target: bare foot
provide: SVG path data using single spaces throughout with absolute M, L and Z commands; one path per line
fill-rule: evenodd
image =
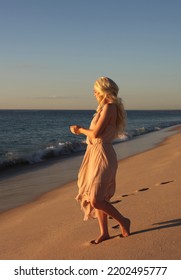
M 110 238 L 110 236 L 108 235 L 101 235 L 96 239 L 89 242 L 92 244 L 98 244 Z
M 122 236 L 124 237 L 128 237 L 130 234 L 130 227 L 131 221 L 129 219 L 125 218 L 125 221 L 124 226 L 120 225 L 122 232 Z

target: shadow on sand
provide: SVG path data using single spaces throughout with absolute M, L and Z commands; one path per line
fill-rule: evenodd
M 156 227 L 151 228 L 138 231 L 133 232 L 132 231 L 130 235 L 134 235 L 146 232 L 157 230 L 161 230 L 161 229 L 174 227 L 181 226 L 181 219 L 176 219 L 172 220 L 162 222 L 156 223 L 155 223 L 152 225 Z

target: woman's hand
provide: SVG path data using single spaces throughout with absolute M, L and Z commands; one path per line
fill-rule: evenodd
M 79 128 L 80 130 L 80 126 L 76 125 L 72 125 L 74 126 L 70 126 L 70 131 L 74 134 L 79 135 L 80 133 Z

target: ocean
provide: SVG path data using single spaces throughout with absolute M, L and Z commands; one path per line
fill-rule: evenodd
M 71 134 L 68 126 L 77 124 L 88 128 L 95 111 L 91 110 L 0 110 L 0 172 L 4 169 L 9 169 L 17 166 L 28 165 L 32 165 L 36 163 L 43 162 L 50 160 L 57 159 L 69 156 L 70 157 L 86 150 L 86 146 L 84 134 L 78 136 Z M 127 127 L 125 135 L 120 135 L 115 142 L 122 142 L 129 141 L 135 137 L 158 131 L 171 126 L 181 124 L 181 110 L 154 110 L 150 111 L 136 110 L 127 110 Z

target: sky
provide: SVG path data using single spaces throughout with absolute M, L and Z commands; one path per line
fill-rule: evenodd
M 123 100 L 126 109 L 130 110 L 175 109 L 181 109 L 181 0 L 90 0 L 0 0 L 0 109 L 95 109 L 97 105 L 93 92 L 94 81 L 101 76 L 107 76 L 114 80 L 120 88 L 119 95 Z

